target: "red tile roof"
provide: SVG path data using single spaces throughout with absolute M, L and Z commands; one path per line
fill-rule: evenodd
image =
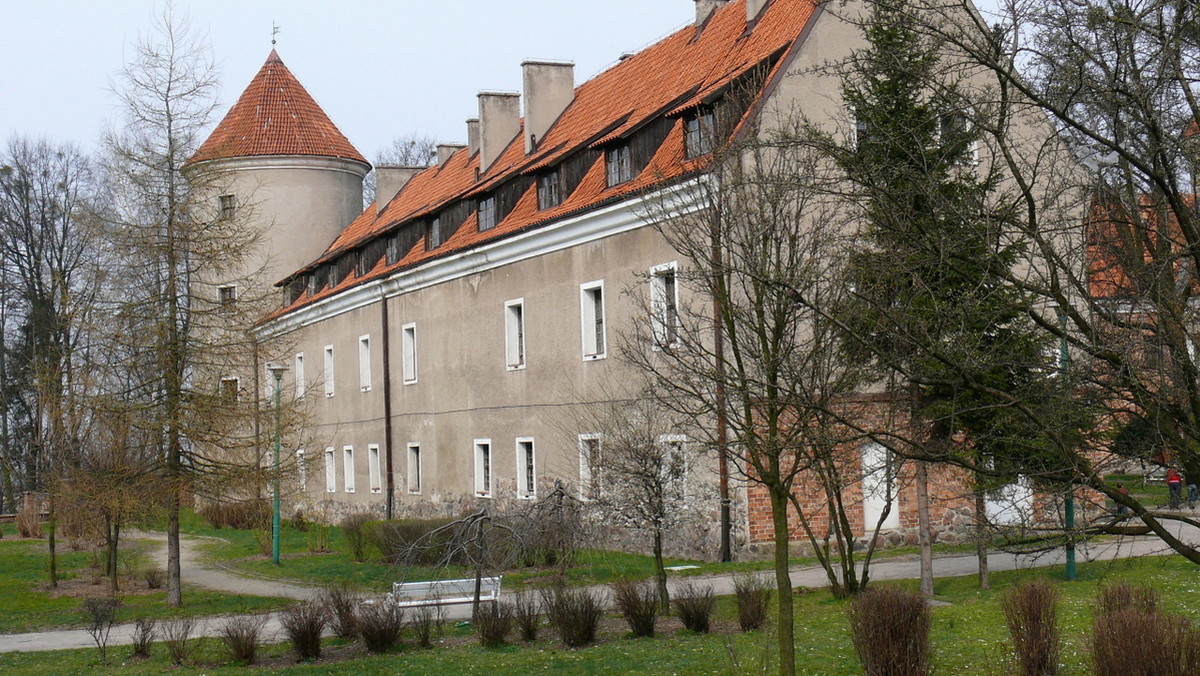
M 266 62 L 221 122 L 188 162 L 189 164 L 207 160 L 270 155 L 305 155 L 341 158 L 367 163 L 365 159 L 338 129 L 312 97 L 283 63 L 273 49 Z
M 519 133 L 487 172 L 480 177 L 479 157 L 461 149 L 443 164 L 420 172 L 377 214 L 373 204 L 340 234 L 321 257 L 292 276 L 310 270 L 403 224 L 431 215 L 459 199 L 481 196 L 520 174 L 531 175 L 577 152 L 627 136 L 649 122 L 712 101 L 740 75 L 783 54 L 800 37 L 815 14 L 818 0 L 773 0 L 749 32 L 744 0 L 733 0 L 715 11 L 699 34 L 690 25 L 623 61 L 576 88 L 575 98 L 529 156 L 524 153 L 523 135 Z M 423 238 L 390 267 L 383 260 L 363 277 L 353 273 L 333 289 L 324 288 L 313 297 L 304 296 L 274 316 L 284 314 L 318 299 L 413 265 L 597 206 L 700 169 L 703 161 L 685 160 L 683 122 L 676 120 L 667 138 L 645 169 L 632 181 L 608 188 L 603 155 L 591 166 L 578 186 L 557 208 L 538 210 L 535 185 L 528 189 L 511 212 L 492 229 L 478 233 L 474 214 L 439 248 L 426 252 Z

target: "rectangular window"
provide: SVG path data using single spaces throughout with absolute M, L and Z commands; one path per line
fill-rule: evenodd
M 435 218 L 426 226 L 426 250 L 433 250 L 442 245 L 440 223 L 440 218 Z
M 597 281 L 581 285 L 581 323 L 583 354 L 585 360 L 601 359 L 605 357 L 606 342 L 603 282 Z
M 419 494 L 422 489 L 422 471 L 421 450 L 419 444 L 413 443 L 407 444 L 407 474 L 406 479 L 408 492 L 412 494 Z
M 492 491 L 492 460 L 491 456 L 490 439 L 477 439 L 474 443 L 475 469 L 475 494 L 480 497 L 491 497 Z
M 536 475 L 534 438 L 518 438 L 516 442 L 517 498 L 532 499 L 536 497 Z
M 220 396 L 222 404 L 228 406 L 235 406 L 238 402 L 240 386 L 240 380 L 236 377 L 229 377 L 227 378 L 222 378 L 220 382 Z
M 354 451 L 352 446 L 344 446 L 343 451 L 344 492 L 349 493 L 355 493 L 355 474 Z
M 478 229 L 480 232 L 492 229 L 496 226 L 496 203 L 494 195 L 479 200 L 478 209 Z
M 336 466 L 335 449 L 331 447 L 325 449 L 325 461 L 326 491 L 333 494 L 336 490 Z
M 655 345 L 660 348 L 670 347 L 676 344 L 678 338 L 679 324 L 677 279 L 675 262 L 651 268 L 651 298 L 652 328 Z
M 606 151 L 607 184 L 610 187 L 633 180 L 633 172 L 631 156 L 631 148 L 627 143 L 610 149 Z
M 237 207 L 236 196 L 232 194 L 219 195 L 219 200 L 220 218 L 227 220 L 231 219 L 235 216 Z
M 237 287 L 234 285 L 218 286 L 218 297 L 220 305 L 232 305 L 237 299 Z
M 294 360 L 294 375 L 295 397 L 298 401 L 304 399 L 306 388 L 306 381 L 304 367 L 304 353 L 296 353 Z
M 685 140 L 686 156 L 690 159 L 710 153 L 714 151 L 715 121 L 712 109 L 706 109 L 685 118 Z
M 579 498 L 586 500 L 593 500 L 600 496 L 601 454 L 602 450 L 600 434 L 581 434 L 579 438 Z
M 324 349 L 324 388 L 326 397 L 333 397 L 335 393 L 334 353 L 334 349 L 332 345 L 327 345 Z
M 406 384 L 413 384 L 417 382 L 417 358 L 416 331 L 415 322 L 402 326 L 402 358 L 403 382 Z
M 970 118 L 962 112 L 953 112 L 939 116 L 939 141 L 943 147 L 943 151 L 952 154 L 951 163 L 955 165 L 972 165 L 978 162 L 978 140 L 974 132 Z
M 505 307 L 506 359 L 507 367 L 510 371 L 525 368 L 525 325 L 523 309 L 523 298 L 506 302 Z
M 687 438 L 683 435 L 673 434 L 660 437 L 658 441 L 663 452 L 660 469 L 664 479 L 664 485 L 674 488 L 679 497 L 687 494 L 687 487 L 688 465 L 686 451 Z
M 386 262 L 389 266 L 395 263 L 400 259 L 399 244 L 399 239 L 398 235 L 392 235 L 387 238 L 386 243 Z
M 370 392 L 372 383 L 371 370 L 370 338 L 369 335 L 364 335 L 359 337 L 359 364 L 360 388 L 362 392 Z
M 300 492 L 305 492 L 307 485 L 307 468 L 305 451 L 299 448 L 296 452 L 297 481 Z
M 368 445 L 369 475 L 370 491 L 373 493 L 380 493 L 382 489 L 382 478 L 380 456 L 380 447 L 376 444 Z
M 315 273 L 308 274 L 305 278 L 307 286 L 307 293 L 310 298 L 316 295 L 320 290 L 319 274 Z
M 556 206 L 561 203 L 561 195 L 560 176 L 558 170 L 555 169 L 537 178 L 538 190 L 538 208 L 542 210 L 548 209 Z

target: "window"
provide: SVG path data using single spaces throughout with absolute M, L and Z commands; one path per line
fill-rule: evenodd
M 360 388 L 362 392 L 369 392 L 371 389 L 372 378 L 371 377 L 371 366 L 370 339 L 369 335 L 364 335 L 359 338 L 359 364 Z
M 506 359 L 507 369 L 512 370 L 524 369 L 525 365 L 525 326 L 523 310 L 523 299 L 508 301 L 505 305 Z
M 237 299 L 237 287 L 233 285 L 227 285 L 218 287 L 218 300 L 221 305 L 232 305 Z
M 700 110 L 695 114 L 685 118 L 685 142 L 686 156 L 690 159 L 713 152 L 715 146 L 714 142 L 715 130 L 715 119 L 712 109 Z
M 481 232 L 494 228 L 496 224 L 496 204 L 494 195 L 479 200 L 478 211 L 478 230 Z
M 531 499 L 536 497 L 536 480 L 534 438 L 517 438 L 516 443 L 517 491 L 517 498 Z
M 680 495 L 687 495 L 687 485 L 688 465 L 686 451 L 687 438 L 682 434 L 662 435 L 658 441 L 663 452 L 661 468 L 666 484 L 673 487 Z
M 413 384 L 417 382 L 416 338 L 416 333 L 415 322 L 402 326 L 402 358 L 403 382 L 406 384 Z
M 426 250 L 434 250 L 442 244 L 441 238 L 440 219 L 435 217 L 426 227 Z
M 386 262 L 389 266 L 395 263 L 400 259 L 399 242 L 399 237 L 396 235 L 392 235 L 386 239 L 386 250 L 385 254 L 386 258 Z
M 583 350 L 583 359 L 591 360 L 604 358 L 606 345 L 605 336 L 605 323 L 603 281 L 599 281 L 581 285 L 581 323 Z
M 869 126 L 866 120 L 854 114 L 854 123 L 852 143 L 854 148 L 857 150 L 861 148 L 861 144 L 865 144 L 871 140 Z
M 422 477 L 421 450 L 419 444 L 413 443 L 407 444 L 407 475 L 406 479 L 408 492 L 412 494 L 419 494 L 421 491 Z
M 491 497 L 492 491 L 492 460 L 491 456 L 490 439 L 477 439 L 474 443 L 475 469 L 475 494 L 480 497 Z
M 671 347 L 677 343 L 679 326 L 678 297 L 676 267 L 676 263 L 672 263 L 651 268 L 651 304 L 653 337 L 656 346 L 660 348 Z
M 239 378 L 235 377 L 221 378 L 220 385 L 220 395 L 221 403 L 227 406 L 233 406 L 237 404 L 239 396 L 240 384 Z
M 299 448 L 296 452 L 297 481 L 300 491 L 305 491 L 307 486 L 307 469 L 305 451 Z
M 581 499 L 590 500 L 600 497 L 600 468 L 602 448 L 600 434 L 584 434 L 579 436 L 579 455 L 580 459 L 579 480 L 579 495 Z
M 336 466 L 335 449 L 331 447 L 325 449 L 325 461 L 326 491 L 333 494 L 336 490 Z
M 326 397 L 333 397 L 335 393 L 334 350 L 332 345 L 327 345 L 324 349 L 324 388 Z
M 219 202 L 220 218 L 226 220 L 231 219 L 235 216 L 237 207 L 236 196 L 232 194 L 219 195 Z
M 294 360 L 294 375 L 295 397 L 298 401 L 304 399 L 306 388 L 306 381 L 304 367 L 304 353 L 296 353 Z
M 354 452 L 353 447 L 348 445 L 343 448 L 343 452 L 344 492 L 351 493 L 355 492 L 355 475 Z
M 631 156 L 631 148 L 627 143 L 610 149 L 606 151 L 607 184 L 610 187 L 633 180 L 633 172 Z
M 380 493 L 382 489 L 382 480 L 379 445 L 375 444 L 368 445 L 369 475 L 370 491 L 373 493 Z
M 558 170 L 554 169 L 538 178 L 538 208 L 542 210 L 551 208 L 561 203 L 560 177 Z
M 978 162 L 978 142 L 969 117 L 960 111 L 940 115 L 938 132 L 939 140 L 944 145 L 944 149 L 952 154 L 953 158 L 951 163 L 955 165 L 970 165 Z
M 315 272 L 306 276 L 307 292 L 310 298 L 316 295 L 320 289 L 319 275 Z

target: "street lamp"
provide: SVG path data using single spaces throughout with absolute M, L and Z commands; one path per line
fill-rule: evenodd
M 273 376 L 275 385 L 274 392 L 275 432 L 273 462 L 273 509 L 272 532 L 272 548 L 273 564 L 280 565 L 280 531 L 281 527 L 280 518 L 281 505 L 280 498 L 280 453 L 281 431 L 281 381 L 284 373 L 288 370 L 287 366 L 274 362 L 267 362 L 266 367 L 267 371 Z

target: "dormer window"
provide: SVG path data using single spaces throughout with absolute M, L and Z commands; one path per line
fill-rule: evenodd
M 315 271 L 309 274 L 308 274 L 306 279 L 307 291 L 309 297 L 313 297 L 318 293 L 320 284 L 319 281 L 319 275 Z
M 713 152 L 715 145 L 715 119 L 713 110 L 709 108 L 700 110 L 685 118 L 685 146 L 687 159 L 692 159 Z
M 236 200 L 236 196 L 232 194 L 228 194 L 219 196 L 219 202 L 220 218 L 226 220 L 232 219 L 235 215 L 237 207 Z
M 538 206 L 540 210 L 544 210 L 557 206 L 561 203 L 560 175 L 558 170 L 554 169 L 539 177 L 538 180 Z
M 496 201 L 494 196 L 490 196 L 479 200 L 478 207 L 478 229 L 480 232 L 492 229 L 496 224 Z
M 434 250 L 442 244 L 441 237 L 440 218 L 435 218 L 426 225 L 426 250 Z
M 387 238 L 386 245 L 386 263 L 389 265 L 396 263 L 399 259 L 400 255 L 399 250 L 399 235 L 392 235 Z
M 607 185 L 611 187 L 633 180 L 633 171 L 631 153 L 631 149 L 628 143 L 606 150 Z

